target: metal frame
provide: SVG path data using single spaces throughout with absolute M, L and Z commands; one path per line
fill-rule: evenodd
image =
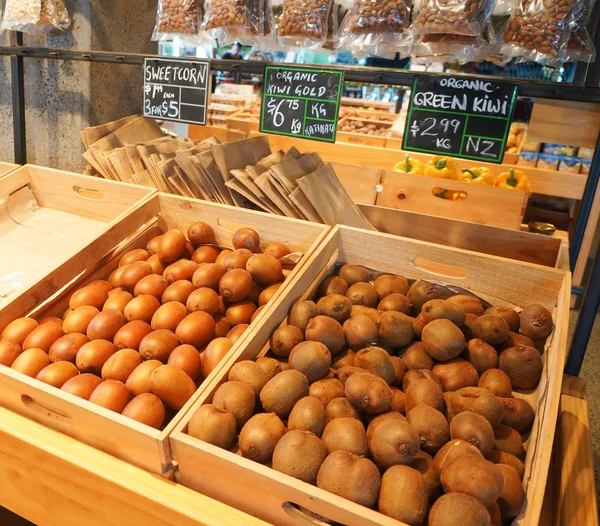
M 0 46 L 0 56 L 9 56 L 11 60 L 11 71 L 14 129 L 15 163 L 26 164 L 26 133 L 23 59 L 28 58 L 125 64 L 142 66 L 145 58 L 151 57 L 162 58 L 157 55 L 149 55 L 95 51 L 79 51 L 68 49 L 54 49 L 23 46 L 22 34 L 16 33 L 11 36 L 11 46 Z M 526 97 L 600 103 L 600 60 L 590 65 L 578 65 L 573 85 L 563 85 L 549 82 L 519 81 L 519 96 Z M 575 288 L 572 293 L 583 294 L 583 303 L 573 339 L 566 372 L 575 375 L 579 373 L 600 301 L 600 249 L 594 261 L 593 269 L 585 289 Z M 588 176 L 579 214 L 570 243 L 570 260 L 572 270 L 579 255 L 591 208 L 600 178 L 600 142 L 599 138 Z M 347 67 L 328 66 L 328 69 L 344 70 L 345 80 L 349 81 L 411 87 L 416 76 L 423 74 L 414 71 L 351 66 Z M 211 69 L 236 73 L 263 74 L 265 66 L 273 63 L 257 61 L 239 61 L 212 59 L 210 63 Z M 596 48 L 600 51 L 600 2 L 597 2 L 592 17 L 592 33 L 595 37 Z M 508 80 L 502 77 L 485 77 L 490 79 Z M 467 78 L 474 75 L 461 75 Z M 189 61 L 196 60 L 194 56 Z

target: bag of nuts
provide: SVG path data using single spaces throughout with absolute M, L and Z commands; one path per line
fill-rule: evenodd
M 271 2 L 270 0 L 246 0 L 245 27 L 245 43 L 248 45 L 253 45 L 264 40 L 259 37 L 273 36 L 274 20 Z
M 67 30 L 70 26 L 72 21 L 66 6 L 65 0 L 56 0 L 57 14 L 59 26 L 60 30 Z
M 278 40 L 281 45 L 292 47 L 296 46 L 314 49 L 322 47 L 326 43 L 328 32 L 328 21 L 334 0 L 283 0 L 283 12 L 278 31 Z
M 213 39 L 218 39 L 221 45 L 226 45 L 235 41 L 244 41 L 246 34 L 246 16 L 247 8 L 246 4 L 252 0 L 207 0 L 206 9 L 202 29 L 208 32 Z M 262 3 L 264 0 L 256 0 L 256 3 Z
M 156 25 L 151 40 L 158 41 L 170 40 L 174 36 L 182 37 L 195 40 L 199 33 L 200 22 L 202 19 L 202 2 L 198 0 L 159 0 L 158 3 Z
M 407 42 L 410 36 L 407 30 L 410 25 L 412 0 L 354 0 L 342 24 L 340 46 L 356 53 L 365 53 L 388 58 L 392 58 L 402 45 Z
M 587 29 L 587 27 L 592 10 L 594 6 L 595 0 L 583 0 L 575 4 L 573 15 L 574 22 L 567 46 L 567 61 L 582 61 L 590 63 L 595 61 L 596 55 L 595 47 L 592 39 Z
M 548 65 L 557 65 L 563 62 L 566 57 L 567 47 L 573 21 L 573 10 L 576 0 L 518 0 L 504 33 L 503 38 L 504 43 L 503 52 L 507 56 L 536 61 Z M 581 0 L 577 0 L 580 4 Z
M 28 24 L 35 24 L 40 20 L 41 0 L 6 0 L 6 4 L 0 29 L 5 30 L 22 31 Z

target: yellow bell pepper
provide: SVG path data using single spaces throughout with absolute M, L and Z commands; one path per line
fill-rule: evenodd
M 494 185 L 497 187 L 521 190 L 531 194 L 532 188 L 527 177 L 523 171 L 511 168 L 506 172 L 499 174 L 495 181 Z
M 406 155 L 404 160 L 397 163 L 394 167 L 394 171 L 410 174 L 424 175 L 425 166 L 423 162 L 417 159 L 411 159 L 410 156 Z
M 467 199 L 467 195 L 464 191 L 449 190 L 439 187 L 435 187 L 432 191 L 433 195 L 439 198 L 447 200 L 451 200 L 455 201 Z
M 489 168 L 485 167 L 473 167 L 469 169 L 463 169 L 459 180 L 476 184 L 488 185 L 493 186 L 494 184 L 494 178 L 492 172 Z
M 441 156 L 433 156 L 431 160 L 428 163 L 425 169 L 425 175 L 433 177 L 448 179 L 455 179 L 457 174 L 455 159 Z

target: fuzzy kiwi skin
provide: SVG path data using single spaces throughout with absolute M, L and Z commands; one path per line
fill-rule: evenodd
M 348 288 L 348 285 L 345 280 L 338 276 L 327 276 L 319 286 L 318 293 L 321 297 L 335 294 L 344 296 Z
M 436 319 L 425 325 L 422 335 L 422 340 L 428 353 L 437 361 L 446 361 L 456 357 L 462 353 L 466 345 L 465 337 L 460 329 L 449 320 L 445 319 Z
M 509 376 L 513 388 L 524 389 L 530 389 L 536 387 L 538 384 L 542 373 L 543 363 L 538 351 L 533 347 L 522 345 L 507 349 L 500 354 L 499 359 L 499 368 Z
M 401 387 L 405 375 L 407 371 L 406 365 L 402 358 L 397 356 L 391 356 L 392 366 L 393 364 L 395 376 L 394 385 Z
M 491 518 L 489 512 L 483 504 L 472 496 L 460 493 L 448 493 L 439 498 L 432 507 L 429 514 L 428 526 L 455 526 L 459 524 L 468 524 L 468 526 L 491 526 Z
M 483 416 L 469 411 L 465 411 L 455 416 L 450 424 L 450 435 L 452 440 L 463 440 L 477 448 L 486 457 L 492 450 L 494 443 L 494 432 L 492 426 Z
M 515 332 L 519 331 L 520 320 L 519 313 L 513 309 L 509 307 L 501 306 L 493 306 L 485 310 L 484 315 L 492 315 L 501 317 L 507 322 L 510 331 Z
M 378 332 L 376 324 L 366 315 L 356 315 L 345 321 L 343 325 L 346 341 L 351 350 L 358 351 L 370 345 L 376 345 L 378 338 Z
M 332 453 L 323 461 L 317 475 L 316 485 L 320 488 L 367 507 L 371 508 L 376 504 L 381 484 L 381 478 L 378 467 L 370 460 L 339 449 Z
M 286 432 L 285 426 L 279 417 L 273 413 L 259 413 L 250 418 L 242 428 L 239 437 L 239 447 L 241 452 L 244 457 L 261 463 L 265 463 L 270 461 L 276 445 Z
M 340 323 L 333 319 L 326 316 L 318 315 L 311 319 L 306 326 L 305 337 L 306 341 L 316 341 L 325 345 L 333 357 L 342 352 L 345 346 L 346 342 L 344 330 Z
M 351 316 L 352 302 L 345 296 L 338 294 L 331 294 L 318 299 L 317 306 L 320 315 L 328 316 L 334 319 L 340 323 L 342 323 Z
M 439 411 L 442 411 L 444 407 L 444 399 L 442 393 L 442 389 L 437 382 L 427 379 L 422 379 L 412 382 L 405 391 L 405 408 L 407 412 L 420 405 L 428 405 Z
M 363 369 L 358 367 L 352 366 L 346 366 L 336 370 L 335 371 L 334 377 L 340 381 L 344 385 L 349 377 L 357 373 L 362 373 L 367 372 Z
M 272 467 L 276 470 L 294 477 L 311 484 L 316 484 L 317 474 L 321 465 L 328 454 L 326 446 L 319 438 L 309 431 L 299 430 L 289 430 L 279 441 L 274 450 L 272 458 Z
M 392 294 L 398 293 L 406 296 L 410 287 L 408 282 L 405 277 L 394 275 L 381 275 L 376 278 L 373 284 L 378 296 L 379 301 Z
M 479 376 L 472 364 L 461 358 L 458 357 L 448 361 L 437 363 L 432 370 L 433 374 L 437 376 L 441 382 L 444 391 L 455 391 L 464 387 L 477 386 L 479 380 Z
M 401 414 L 406 414 L 406 396 L 404 392 L 397 388 L 391 386 L 392 396 L 392 410 Z
M 276 329 L 273 333 L 270 340 L 270 347 L 273 353 L 278 356 L 284 358 L 288 358 L 293 348 L 303 341 L 304 341 L 304 336 L 301 330 L 294 325 L 290 324 L 288 325 L 284 325 Z
M 468 340 L 467 347 L 463 353 L 462 356 L 474 366 L 480 376 L 488 369 L 497 368 L 498 360 L 498 353 L 492 346 L 482 340 L 477 338 Z
M 214 445 L 228 450 L 234 442 L 237 432 L 237 425 L 235 417 L 229 411 L 221 410 L 211 404 L 207 404 L 200 407 L 193 415 L 188 425 L 188 434 L 194 437 Z
M 319 342 L 311 341 L 306 341 L 300 343 L 293 348 L 289 356 L 288 362 L 292 369 L 298 370 L 306 376 L 309 383 L 315 382 L 328 374 L 332 362 L 331 354 L 326 346 Z
M 373 428 L 368 443 L 369 450 L 373 459 L 380 468 L 387 469 L 394 465 L 401 464 L 409 465 L 419 451 L 421 440 L 418 432 L 406 421 L 398 419 L 389 419 L 381 422 Z
M 453 392 L 443 392 L 442 394 L 443 396 L 444 408 L 443 412 L 447 419 L 450 424 L 454 416 L 454 412 L 452 408 L 452 400 Z
M 287 424 L 289 430 L 294 430 L 309 431 L 318 437 L 320 437 L 326 424 L 326 416 L 325 407 L 318 398 L 312 396 L 308 396 L 299 400 L 294 406 L 288 418 Z
M 441 389 L 442 385 L 440 381 L 430 370 L 424 369 L 414 369 L 406 372 L 403 378 L 402 383 L 402 390 L 406 392 L 411 383 L 418 380 L 422 379 L 426 379 L 431 380 L 438 384 Z
M 500 352 L 509 348 L 518 346 L 519 345 L 526 345 L 537 348 L 535 342 L 523 334 L 517 333 L 511 331 L 505 341 L 494 347 Z
M 511 398 L 505 398 L 499 397 L 499 399 L 503 405 L 504 409 L 504 417 L 501 423 L 511 427 L 521 434 L 529 432 L 533 424 L 535 417 L 535 413 L 531 405 L 525 399 Z
M 473 455 L 467 455 L 456 458 L 445 464 L 441 471 L 441 479 L 442 485 L 446 493 L 450 493 L 457 492 L 469 495 L 479 500 L 484 506 L 489 507 L 496 501 L 501 494 L 503 485 L 503 478 L 501 473 L 497 466 L 481 457 Z
M 424 451 L 420 451 L 415 457 L 410 465 L 414 469 L 420 472 L 423 476 L 428 488 L 429 497 L 429 501 L 432 502 L 437 498 L 440 492 L 440 471 L 433 461 L 433 457 Z
M 344 396 L 344 386 L 337 378 L 329 378 L 321 380 L 312 383 L 309 388 L 309 393 L 311 397 L 315 397 L 320 400 L 324 407 L 328 405 L 329 402 L 336 398 Z
M 472 327 L 473 335 L 491 345 L 501 344 L 508 337 L 509 329 L 507 322 L 502 317 L 489 315 L 483 315 L 473 322 Z
M 345 264 L 340 268 L 339 272 L 339 276 L 350 286 L 356 283 L 361 282 L 369 282 L 369 271 L 365 268 L 361 266 L 349 264 Z
M 411 425 L 420 436 L 421 449 L 433 455 L 450 439 L 450 434 L 447 420 L 441 412 L 429 406 L 421 405 L 410 410 L 407 414 L 406 418 Z
M 353 305 L 360 305 L 372 308 L 376 308 L 378 301 L 377 294 L 373 286 L 369 283 L 358 282 L 352 285 L 347 290 L 345 295 Z
M 453 322 L 455 325 L 460 326 L 464 324 L 466 319 L 466 314 L 462 309 L 446 300 L 440 299 L 434 299 L 425 303 L 422 308 L 421 313 L 426 324 L 437 319 L 447 319 Z
M 503 397 L 507 398 L 512 396 L 512 385 L 509 377 L 501 369 L 489 369 L 482 374 L 480 378 L 477 386 L 488 390 L 498 397 Z
M 526 307 L 520 314 L 520 332 L 534 341 L 539 340 L 543 340 L 549 336 L 553 328 L 552 314 L 544 307 L 538 304 L 534 304 Z
M 294 304 L 288 316 L 288 323 L 299 328 L 304 333 L 309 322 L 313 318 L 319 315 L 319 310 L 316 304 L 309 300 L 302 300 Z
M 212 403 L 217 409 L 230 411 L 234 415 L 239 429 L 249 420 L 254 411 L 256 400 L 256 396 L 252 387 L 245 383 L 237 381 L 228 381 L 221 385 L 216 391 L 213 397 Z
M 373 415 L 390 411 L 392 404 L 392 393 L 386 382 L 379 377 L 368 373 L 356 373 L 347 379 L 345 385 L 345 394 L 350 403 L 365 413 Z
M 352 305 L 351 317 L 359 315 L 365 315 L 369 317 L 374 323 L 378 323 L 380 313 L 377 309 L 363 306 L 361 305 Z
M 448 298 L 447 301 L 452 304 L 459 308 L 466 314 L 473 314 L 477 316 L 481 316 L 484 312 L 483 306 L 480 300 L 473 295 L 463 294 L 457 294 Z
M 395 519 L 411 525 L 421 525 L 425 519 L 428 509 L 429 489 L 422 474 L 409 466 L 399 465 L 390 468 L 383 474 L 378 502 L 378 508 L 381 513 Z
M 280 363 L 276 359 L 268 357 L 263 356 L 256 359 L 256 364 L 264 371 L 270 381 L 271 377 L 272 378 L 282 370 Z
M 326 417 L 326 424 L 337 418 L 354 418 L 360 421 L 362 421 L 360 414 L 352 404 L 344 397 L 339 397 L 328 403 L 325 409 Z
M 228 377 L 228 381 L 239 381 L 246 383 L 252 387 L 257 397 L 270 378 L 266 374 L 253 360 L 243 360 L 233 365 L 229 372 Z
M 501 472 L 503 479 L 503 485 L 502 492 L 498 499 L 498 503 L 500 507 L 502 519 L 507 519 L 517 516 L 524 504 L 526 496 L 519 476 L 515 469 L 510 466 L 498 463 L 497 468 Z
M 412 341 L 414 333 L 412 318 L 402 313 L 395 311 L 386 311 L 381 314 L 377 324 L 379 339 L 380 343 L 385 346 L 396 347 L 401 347 L 406 345 Z
M 374 431 L 382 422 L 389 420 L 395 420 L 406 421 L 406 418 L 398 412 L 391 411 L 393 412 L 384 413 L 379 415 L 372 419 L 367 428 L 367 440 L 370 441 Z
M 337 370 L 343 367 L 350 366 L 354 366 L 354 359 L 356 352 L 350 349 L 346 349 L 346 350 L 336 356 L 332 364 L 332 369 Z
M 375 346 L 371 346 L 358 351 L 355 356 L 355 366 L 362 368 L 371 373 L 383 379 L 388 385 L 392 385 L 396 379 L 395 370 L 390 355 L 384 349 Z
M 488 460 L 496 464 L 503 464 L 511 466 L 517 473 L 521 481 L 524 475 L 525 468 L 523 462 L 513 455 L 509 453 L 494 448 L 486 458 Z
M 403 295 L 398 293 L 394 293 L 387 296 L 378 303 L 377 308 L 380 311 L 396 311 L 407 314 L 410 314 L 412 305 L 410 303 L 407 297 Z
M 522 439 L 519 433 L 508 425 L 500 424 L 494 427 L 494 444 L 497 449 L 510 454 L 522 461 L 525 456 L 525 451 Z
M 459 390 L 453 393 L 451 401 L 452 409 L 455 416 L 464 411 L 471 411 L 482 415 L 488 420 L 494 429 L 499 425 L 504 416 L 504 409 L 502 403 L 493 394 L 486 390 L 476 387 L 467 387 Z
M 415 369 L 427 369 L 432 370 L 434 363 L 431 357 L 427 352 L 423 343 L 421 342 L 414 342 L 406 347 L 404 351 L 401 355 L 401 357 L 405 364 L 408 370 Z
M 276 413 L 280 418 L 285 419 L 290 413 L 297 402 L 302 398 L 309 395 L 309 385 L 306 376 L 297 370 L 289 369 L 278 374 L 267 383 L 260 393 L 260 400 L 265 411 Z
M 360 456 L 365 456 L 368 451 L 367 435 L 363 424 L 358 420 L 354 418 L 336 418 L 326 425 L 321 437 L 329 453 L 339 450 L 344 450 Z
M 467 455 L 474 455 L 483 458 L 481 452 L 474 446 L 463 440 L 455 439 L 456 440 L 451 440 L 440 449 L 436 454 L 434 458 L 434 463 L 440 471 L 444 468 L 444 466 L 459 457 Z
M 420 313 L 424 304 L 430 300 L 439 298 L 439 292 L 435 286 L 426 282 L 418 280 L 414 282 L 411 286 L 407 295 L 408 298 L 412 305 L 412 311 L 415 316 Z
M 497 500 L 492 506 L 488 507 L 488 511 L 490 515 L 491 519 L 491 526 L 503 526 L 503 523 L 501 515 L 501 511 Z

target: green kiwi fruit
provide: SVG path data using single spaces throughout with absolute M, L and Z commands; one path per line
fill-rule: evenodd
M 411 425 L 420 436 L 421 449 L 433 455 L 450 439 L 450 435 L 448 422 L 441 412 L 427 405 L 419 405 L 407 412 L 406 418 Z
M 256 363 L 263 371 L 267 376 L 269 380 L 272 378 L 282 370 L 281 367 L 280 362 L 273 358 L 263 356 L 256 359 Z
M 445 464 L 441 471 L 441 482 L 446 493 L 461 493 L 469 495 L 477 499 L 486 507 L 491 506 L 498 498 L 501 494 L 503 485 L 503 477 L 496 465 L 479 456 L 471 455 L 463 455 Z
M 429 488 L 422 474 L 418 471 L 406 465 L 395 465 L 384 473 L 381 480 L 381 487 L 378 502 L 378 510 L 383 514 L 410 525 L 421 525 L 425 519 L 428 510 Z
M 487 369 L 481 376 L 477 386 L 488 390 L 498 397 L 512 397 L 512 385 L 509 377 L 501 369 Z
M 423 451 L 419 451 L 409 466 L 418 471 L 422 474 L 428 489 L 429 501 L 434 501 L 439 494 L 440 484 L 440 471 L 433 461 L 432 456 Z
M 346 298 L 350 300 L 353 305 L 360 305 L 373 308 L 377 306 L 378 301 L 377 294 L 373 286 L 369 283 L 361 282 L 357 282 L 349 287 L 345 294 Z
M 329 379 L 320 380 L 311 384 L 309 388 L 309 394 L 311 397 L 315 397 L 320 400 L 323 405 L 327 406 L 329 402 L 336 398 L 344 396 L 344 386 L 337 378 L 327 378 Z
M 353 454 L 343 450 L 338 450 L 330 454 L 323 462 L 318 472 L 316 484 L 319 488 L 330 492 L 371 509 L 377 503 L 381 482 L 380 472 L 376 465 L 370 460 Z
M 409 386 L 411 382 L 422 379 L 428 379 L 433 381 L 438 384 L 441 389 L 442 385 L 440 381 L 430 370 L 424 369 L 413 369 L 406 371 L 402 381 L 402 390 L 406 393 Z
M 422 337 L 422 332 L 425 325 L 425 323 L 421 314 L 420 314 L 416 317 L 411 319 L 413 326 L 413 328 L 415 339 L 421 339 Z
M 454 526 L 461 524 L 472 526 L 491 526 L 491 519 L 490 514 L 484 505 L 472 496 L 461 493 L 448 493 L 439 498 L 432 507 L 429 514 L 428 526 Z
M 510 307 L 504 306 L 493 306 L 485 310 L 484 314 L 489 315 L 498 316 L 502 318 L 506 321 L 510 331 L 515 332 L 519 331 L 520 320 L 519 313 Z
M 507 374 L 510 379 L 513 388 L 524 389 L 531 389 L 538 385 L 541 375 L 543 367 L 543 363 L 538 351 L 533 347 L 522 345 L 507 349 L 502 352 L 499 357 L 499 368 Z
M 463 440 L 457 439 L 450 441 L 441 448 L 436 454 L 434 458 L 434 463 L 441 472 L 445 466 L 457 458 L 467 455 L 472 455 L 483 458 L 481 452 L 474 446 Z
M 360 421 L 362 421 L 359 413 L 355 407 L 344 397 L 340 397 L 333 400 L 327 404 L 325 412 L 326 412 L 326 424 L 337 418 L 354 418 Z
M 325 345 L 316 341 L 306 341 L 298 344 L 293 348 L 289 356 L 288 362 L 292 369 L 299 371 L 305 375 L 309 383 L 311 383 L 322 378 L 328 374 L 331 364 L 331 354 Z
M 326 447 L 322 440 L 309 431 L 296 429 L 288 432 L 279 440 L 273 452 L 272 461 L 272 467 L 276 470 L 311 484 L 315 484 L 318 471 L 328 454 Z
M 377 276 L 373 284 L 380 301 L 391 294 L 398 293 L 406 296 L 410 287 L 408 282 L 405 277 L 394 275 L 384 275 Z
M 318 296 L 326 296 L 334 294 L 343 296 L 348 289 L 348 285 L 346 281 L 342 278 L 334 275 L 335 276 L 329 276 L 323 280 L 319 286 L 318 291 Z
M 444 362 L 440 362 L 435 365 L 432 370 L 433 374 L 438 377 L 442 385 L 444 391 L 455 391 L 464 387 L 477 386 L 479 380 L 479 376 L 472 364 L 462 358 L 458 357 Z
M 395 376 L 394 385 L 401 386 L 403 381 L 404 376 L 407 372 L 407 368 L 405 363 L 401 357 L 395 356 L 390 356 L 391 361 L 394 368 L 394 372 Z
M 491 521 L 491 526 L 503 526 L 503 521 L 501 515 L 501 511 L 497 500 L 492 506 L 488 507 L 488 511 L 490 515 Z
M 394 293 L 389 295 L 384 298 L 378 303 L 377 308 L 380 311 L 396 311 L 401 312 L 406 314 L 410 314 L 411 310 L 411 305 L 407 297 L 402 294 L 398 293 Z
M 350 286 L 358 282 L 369 282 L 369 271 L 365 268 L 361 266 L 349 264 L 345 264 L 340 268 L 339 272 L 339 276 Z
M 502 519 L 506 519 L 514 517 L 518 515 L 525 501 L 526 496 L 519 476 L 516 470 L 509 465 L 497 464 L 497 468 L 501 472 L 503 479 L 503 485 L 501 494 L 498 499 L 498 503 L 500 508 Z
M 462 353 L 466 345 L 465 337 L 459 328 L 449 320 L 445 319 L 436 319 L 425 325 L 422 334 L 422 340 L 428 353 L 437 361 L 446 361 L 456 357 Z
M 453 305 L 459 308 L 466 314 L 473 314 L 477 316 L 481 316 L 484 312 L 483 306 L 480 300 L 473 295 L 465 294 L 457 294 L 448 298 L 447 301 Z
M 287 418 L 296 403 L 302 398 L 309 395 L 309 388 L 308 381 L 305 375 L 294 369 L 290 369 L 281 372 L 271 379 L 267 383 L 260 393 L 260 400 L 265 411 L 268 412 L 273 412 L 283 419 Z
M 498 363 L 498 355 L 495 349 L 490 345 L 482 340 L 477 338 L 473 338 L 468 341 L 467 346 L 462 356 L 473 365 L 480 376 L 488 369 L 496 368 Z
M 345 394 L 351 404 L 365 413 L 373 415 L 391 411 L 392 401 L 392 393 L 386 382 L 378 376 L 368 373 L 356 373 L 349 377 L 345 383 Z
M 424 281 L 417 280 L 412 284 L 407 295 L 408 299 L 412 305 L 412 311 L 415 316 L 420 313 L 424 304 L 430 300 L 439 298 L 439 294 L 438 290 L 435 286 Z
M 239 381 L 247 384 L 251 386 L 257 396 L 269 380 L 270 379 L 257 363 L 251 360 L 243 360 L 233 365 L 229 372 L 228 377 L 228 381 Z
M 397 413 L 405 414 L 406 410 L 406 396 L 404 392 L 397 388 L 391 386 L 392 396 L 392 411 L 399 412 Z
M 353 366 L 347 366 L 339 368 L 335 372 L 335 377 L 344 385 L 349 377 L 357 373 L 363 373 L 366 371 L 361 368 Z
M 390 356 L 383 348 L 373 346 L 371 347 L 367 347 L 357 352 L 354 361 L 356 367 L 360 367 L 373 374 L 382 378 L 388 385 L 392 385 L 395 380 L 395 370 Z
M 450 424 L 450 435 L 452 440 L 463 440 L 474 446 L 481 452 L 483 456 L 487 456 L 492 450 L 494 443 L 494 432 L 492 426 L 483 416 L 469 411 L 465 411 L 455 416 Z
M 434 320 L 441 319 L 448 319 L 457 326 L 461 326 L 465 323 L 466 317 L 465 312 L 459 307 L 451 303 L 447 300 L 441 299 L 434 299 L 426 302 L 422 307 L 421 313 L 422 313 L 425 324 L 427 324 Z
M 294 304 L 291 309 L 288 318 L 288 323 L 300 329 L 304 333 L 309 322 L 313 318 L 319 315 L 319 310 L 316 304 L 309 300 L 301 300 Z
M 505 398 L 499 397 L 499 399 L 503 405 L 504 409 L 504 416 L 502 423 L 511 427 L 521 434 L 527 433 L 532 427 L 535 417 L 535 413 L 532 407 L 527 401 L 523 399 L 507 397 Z
M 498 316 L 485 315 L 478 318 L 472 325 L 473 335 L 491 345 L 496 345 L 502 343 L 508 336 L 509 329 L 505 319 Z
M 417 369 L 427 369 L 431 370 L 433 367 L 433 361 L 422 342 L 414 342 L 406 347 L 403 353 L 400 355 L 408 370 Z
M 336 356 L 333 362 L 331 367 L 336 370 L 348 366 L 354 366 L 354 362 L 355 352 L 350 349 L 346 349 Z
M 435 381 L 428 379 L 420 379 L 410 383 L 407 389 L 404 391 L 406 396 L 405 401 L 406 412 L 420 405 L 426 405 L 432 407 L 438 411 L 442 411 L 444 407 L 444 400 L 442 394 L 442 388 Z
M 322 433 L 321 438 L 329 453 L 339 450 L 344 450 L 360 456 L 365 456 L 368 451 L 367 435 L 364 427 L 361 421 L 350 417 L 348 418 L 337 418 L 327 423 Z
M 521 435 L 514 429 L 509 426 L 502 424 L 500 424 L 494 427 L 494 433 L 495 437 L 494 442 L 495 447 L 500 450 L 510 454 L 521 460 L 523 460 L 525 456 L 525 451 Z
M 526 307 L 520 314 L 520 332 L 524 335 L 535 341 L 538 340 L 543 340 L 549 336 L 553 328 L 552 314 L 542 305 L 534 304 Z
M 338 294 L 331 294 L 318 299 L 317 306 L 320 315 L 328 316 L 334 319 L 340 323 L 342 323 L 351 316 L 352 302 L 346 296 Z
M 366 315 L 356 315 L 345 321 L 343 327 L 347 344 L 350 349 L 357 351 L 371 345 L 375 345 L 378 340 L 378 332 L 376 324 Z
M 502 403 L 490 392 L 485 389 L 474 387 L 467 387 L 454 392 L 451 401 L 452 409 L 455 416 L 464 411 L 471 411 L 485 417 L 494 428 L 502 421 L 504 414 Z
M 520 479 L 522 479 L 524 475 L 525 468 L 523 462 L 513 455 L 509 453 L 494 448 L 486 458 L 495 464 L 505 464 L 513 467 L 516 471 Z
M 273 353 L 278 356 L 284 358 L 288 357 L 295 346 L 304 341 L 304 336 L 299 328 L 294 325 L 290 324 L 278 327 L 273 333 L 270 340 L 270 347 Z
M 307 396 L 300 399 L 294 406 L 288 418 L 287 424 L 289 430 L 298 430 L 309 431 L 315 435 L 320 437 L 326 424 L 326 416 L 325 407 L 319 399 L 313 396 Z
M 413 338 L 414 334 L 414 330 L 412 322 L 412 318 L 402 313 L 394 311 L 386 311 L 381 314 L 377 324 L 380 344 L 392 347 L 401 347 L 407 345 Z
M 377 309 L 360 305 L 352 305 L 351 316 L 352 317 L 362 314 L 367 316 L 375 323 L 377 323 L 379 319 L 381 313 Z
M 234 415 L 229 411 L 219 409 L 211 404 L 201 405 L 189 421 L 187 434 L 211 444 L 228 450 L 232 446 L 237 434 L 237 424 Z
M 221 410 L 230 411 L 234 416 L 236 420 L 238 428 L 242 427 L 252 415 L 254 411 L 256 400 L 255 392 L 251 386 L 245 383 L 238 381 L 228 381 L 218 387 L 214 394 L 212 403 L 217 409 Z
M 310 320 L 306 328 L 305 335 L 306 340 L 319 342 L 325 345 L 333 356 L 337 355 L 344 349 L 346 342 L 344 330 L 338 321 L 326 316 L 318 315 Z
M 393 412 L 384 413 L 379 415 L 372 419 L 367 428 L 367 440 L 370 441 L 374 431 L 376 427 L 385 421 L 390 420 L 395 420 L 406 421 L 406 418 L 398 412 L 391 411 Z
M 495 347 L 500 352 L 507 349 L 512 347 L 516 347 L 519 345 L 527 345 L 532 347 L 536 347 L 536 343 L 528 337 L 518 333 L 510 331 L 508 336 L 506 340 L 500 344 Z
M 274 413 L 260 413 L 253 416 L 245 423 L 240 432 L 239 439 L 239 449 L 244 457 L 261 463 L 265 463 L 271 460 L 275 447 L 280 439 L 285 435 L 286 431 L 284 424 L 278 416 Z
M 401 464 L 410 464 L 418 452 L 420 444 L 420 437 L 418 432 L 406 421 L 398 419 L 388 419 L 380 422 L 373 429 L 368 444 L 371 455 L 376 464 L 382 469 L 387 469 L 394 465 Z

